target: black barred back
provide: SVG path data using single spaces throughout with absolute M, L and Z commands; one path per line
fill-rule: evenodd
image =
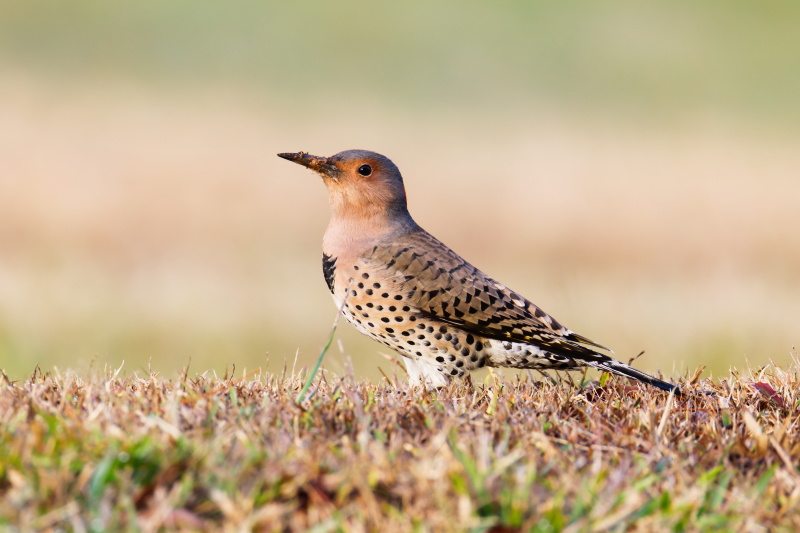
M 334 291 L 335 264 L 338 258 L 332 258 L 323 252 L 322 262 L 324 278 L 329 289 L 332 294 Z

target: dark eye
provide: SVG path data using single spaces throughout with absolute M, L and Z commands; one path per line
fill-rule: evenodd
M 360 166 L 358 169 L 358 173 L 363 176 L 368 176 L 371 174 L 372 170 L 370 166 L 365 164 L 365 165 Z

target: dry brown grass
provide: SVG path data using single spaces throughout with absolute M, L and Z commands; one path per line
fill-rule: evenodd
M 57 372 L 37 373 L 20 383 L 0 378 L 0 515 L 10 531 L 283 531 L 521 531 L 788 531 L 800 528 L 800 477 L 795 466 L 800 457 L 798 434 L 798 357 L 787 369 L 774 366 L 751 372 L 734 372 L 719 381 L 686 376 L 679 381 L 688 396 L 676 398 L 611 378 L 578 386 L 564 380 L 531 381 L 530 376 L 509 381 L 494 373 L 481 383 L 468 383 L 436 391 L 415 390 L 405 385 L 399 365 L 377 384 L 327 373 L 313 382 L 311 397 L 300 406 L 295 402 L 307 370 L 271 374 L 258 371 L 217 378 L 211 373 L 169 380 L 154 374 L 143 378 L 110 370 L 93 377 Z

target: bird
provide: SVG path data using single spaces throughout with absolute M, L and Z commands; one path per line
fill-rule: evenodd
M 398 352 L 403 356 L 411 383 L 441 388 L 482 367 L 503 367 L 543 370 L 581 370 L 587 367 L 636 380 L 662 390 L 680 392 L 676 386 L 642 372 L 607 355 L 609 349 L 569 329 L 523 296 L 482 272 L 418 225 L 409 213 L 404 182 L 398 167 L 385 156 L 367 150 L 348 150 L 329 157 L 312 156 L 305 152 L 276 154 L 282 158 L 306 167 L 320 175 L 327 189 L 332 215 L 323 239 L 322 269 L 326 284 L 343 316 L 361 333 Z

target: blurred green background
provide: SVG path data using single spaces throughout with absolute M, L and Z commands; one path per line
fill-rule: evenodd
M 274 156 L 277 152 L 302 150 L 325 156 L 350 148 L 374 149 L 395 160 L 405 177 L 411 211 L 419 223 L 483 270 L 528 297 L 572 329 L 614 349 L 623 361 L 644 349 L 639 367 L 669 375 L 705 363 L 717 376 L 731 365 L 784 363 L 798 338 L 800 299 L 800 4 L 793 2 L 401 2 L 47 2 L 7 0 L 0 4 L 0 365 L 13 380 L 30 374 L 34 366 L 84 369 L 124 363 L 126 371 L 157 370 L 170 376 L 192 359 L 191 372 L 265 367 L 274 371 L 314 361 L 336 314 L 322 277 L 320 244 L 329 213 L 323 184 L 314 175 Z M 343 325 L 338 334 L 359 376 L 377 378 L 392 366 L 377 353 L 383 348 Z M 325 366 L 340 372 L 342 358 L 334 349 Z

